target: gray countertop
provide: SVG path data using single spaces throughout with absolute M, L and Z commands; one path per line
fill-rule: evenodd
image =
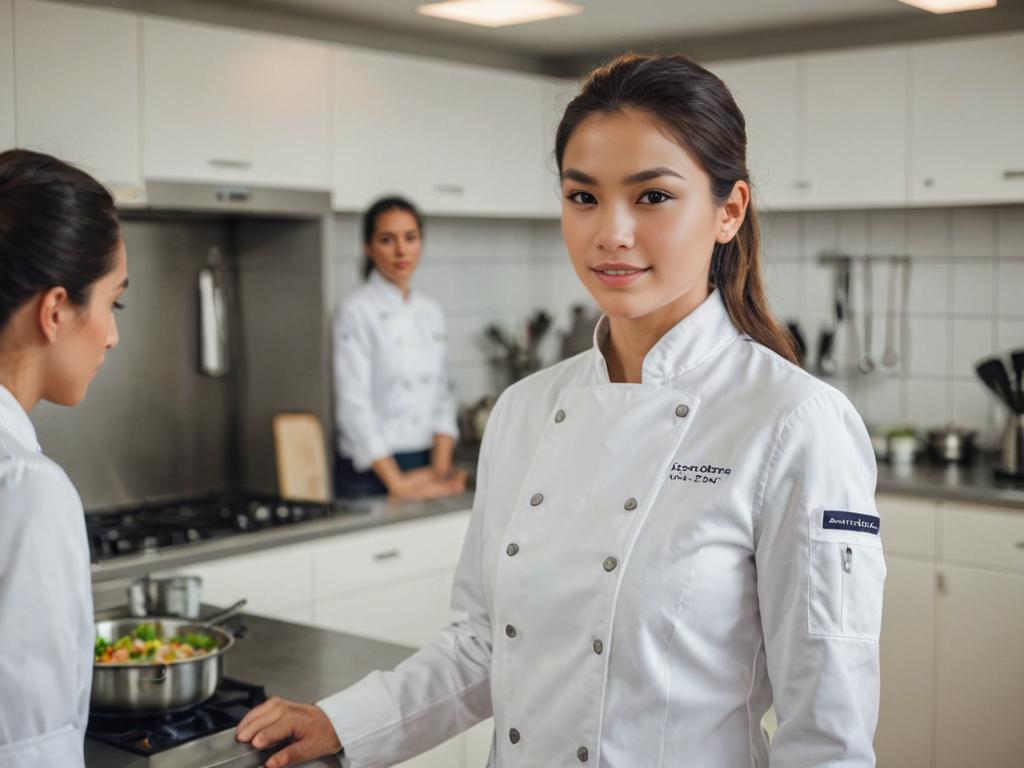
M 1024 482 L 1013 483 L 996 480 L 994 475 L 995 461 L 990 456 L 982 456 L 978 461 L 968 466 L 953 465 L 941 466 L 921 461 L 904 467 L 879 462 L 877 492 L 881 493 L 1000 506 L 1024 511 Z
M 299 702 L 312 703 L 350 686 L 373 670 L 392 668 L 414 652 L 412 648 L 246 614 L 241 618 L 249 631 L 246 637 L 240 639 L 225 657 L 225 674 L 229 677 L 264 686 L 269 697 L 275 695 Z M 85 754 L 86 768 L 141 768 L 147 764 L 144 759 L 87 738 Z M 306 763 L 308 767 L 338 768 L 339 761 L 329 758 Z M 233 732 L 224 732 L 216 737 L 221 746 L 233 747 Z M 252 750 L 244 745 L 236 745 L 237 760 L 243 761 L 245 751 L 252 755 Z M 226 758 L 220 765 L 231 766 L 234 762 Z

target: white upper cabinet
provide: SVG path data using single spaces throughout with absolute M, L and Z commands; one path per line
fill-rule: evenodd
M 802 94 L 800 89 L 802 65 L 795 57 L 712 63 L 708 67 L 726 83 L 745 118 L 748 144 L 748 167 L 751 177 L 755 205 L 770 209 L 788 209 L 799 207 L 806 195 L 806 180 L 801 177 L 802 160 L 798 152 L 798 140 L 802 130 L 801 119 Z
M 913 47 L 911 55 L 911 202 L 918 203 L 966 204 L 992 202 L 1018 202 L 1024 200 L 1024 141 L 1020 140 L 1024 120 L 1024 32 L 919 45 Z
M 262 185 L 289 188 L 330 189 L 330 49 L 325 45 L 287 37 L 233 30 L 195 23 L 143 18 L 143 104 L 144 170 L 145 178 Z
M 134 199 L 139 189 L 138 17 L 114 11 L 30 0 L 18 0 L 14 3 L 17 141 L 20 146 L 50 153 L 78 165 L 112 187 L 120 199 Z
M 13 11 L 12 0 L 0 0 L 0 152 L 15 146 L 14 87 Z
M 539 214 L 544 150 L 539 128 L 543 98 L 540 78 L 407 56 L 340 47 L 335 52 L 334 206 L 342 210 L 360 210 L 383 194 L 405 194 L 428 213 L 511 216 Z
M 539 203 L 539 212 L 543 215 L 551 217 L 561 217 L 561 194 L 555 155 L 555 141 L 557 129 L 566 107 L 578 91 L 578 84 L 575 80 L 559 79 L 545 81 L 541 84 L 542 98 L 540 121 L 541 137 L 541 160 L 542 167 Z
M 848 207 L 888 207 L 905 205 L 907 197 L 907 120 L 909 55 L 906 46 L 814 55 L 804 57 L 805 123 L 803 144 L 807 207 L 837 208 Z

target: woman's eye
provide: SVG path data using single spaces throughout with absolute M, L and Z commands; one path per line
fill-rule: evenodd
M 116 310 L 121 310 L 125 309 L 125 305 L 123 303 L 119 302 L 114 302 L 112 307 Z
M 592 205 L 597 203 L 596 199 L 592 194 L 582 191 L 574 191 L 567 194 L 567 199 L 573 202 L 585 205 Z
M 664 192 L 657 190 L 652 190 L 641 195 L 638 202 L 641 202 L 645 204 L 656 205 L 666 202 L 668 200 L 672 199 L 671 196 Z

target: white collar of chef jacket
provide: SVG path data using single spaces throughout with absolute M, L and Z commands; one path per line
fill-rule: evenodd
M 13 434 L 16 439 L 30 449 L 39 452 L 41 449 L 38 443 L 35 430 L 27 414 L 12 393 L 0 384 L 0 425 Z
M 372 270 L 368 279 L 368 283 L 373 289 L 376 294 L 389 305 L 401 305 L 406 303 L 400 288 L 381 274 L 377 269 Z M 410 288 L 409 300 L 411 300 L 413 293 Z
M 661 384 L 697 366 L 717 353 L 741 334 L 732 323 L 719 291 L 714 290 L 696 309 L 670 329 L 652 348 L 644 359 L 642 370 L 642 383 Z M 608 316 L 602 315 L 595 328 L 592 354 L 599 377 L 608 381 L 607 365 L 602 351 L 609 334 Z

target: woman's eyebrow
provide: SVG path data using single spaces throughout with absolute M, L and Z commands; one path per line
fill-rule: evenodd
M 597 186 L 597 182 L 594 178 L 574 168 L 569 168 L 562 172 L 562 180 L 569 180 L 584 184 Z
M 622 184 L 633 184 L 641 182 L 650 181 L 663 176 L 671 176 L 676 177 L 685 181 L 685 177 L 673 170 L 667 167 L 657 167 L 629 175 L 622 180 Z

